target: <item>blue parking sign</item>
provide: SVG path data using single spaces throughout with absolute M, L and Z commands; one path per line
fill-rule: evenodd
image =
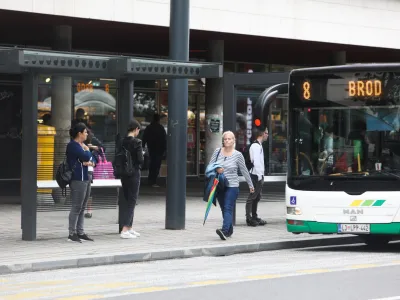
M 292 205 L 296 205 L 297 202 L 296 197 L 297 196 L 290 196 L 290 204 Z

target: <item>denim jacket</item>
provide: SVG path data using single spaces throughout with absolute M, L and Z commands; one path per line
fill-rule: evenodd
M 213 201 L 214 206 L 216 206 L 216 200 L 218 197 L 219 192 L 223 192 L 228 185 L 228 183 L 223 173 L 222 174 L 218 174 L 217 169 L 223 167 L 219 164 L 215 163 L 209 165 L 206 169 L 205 174 L 205 185 L 203 201 L 208 202 L 208 198 L 215 178 L 217 178 L 219 181 L 215 195 Z

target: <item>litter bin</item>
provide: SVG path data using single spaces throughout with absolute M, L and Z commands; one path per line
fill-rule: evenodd
M 54 160 L 54 141 L 56 133 L 55 127 L 38 124 L 37 157 L 37 180 L 53 180 Z M 53 189 L 38 189 L 37 193 L 42 195 L 47 194 L 51 194 Z

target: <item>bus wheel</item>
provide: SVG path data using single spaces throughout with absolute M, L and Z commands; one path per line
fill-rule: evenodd
M 365 244 L 370 247 L 379 247 L 387 245 L 391 240 L 391 237 L 387 236 L 364 236 L 363 239 Z

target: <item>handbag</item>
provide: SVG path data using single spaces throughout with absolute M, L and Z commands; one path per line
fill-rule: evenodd
M 115 179 L 113 165 L 112 167 L 112 162 L 107 161 L 106 157 L 102 148 L 99 149 L 98 161 L 94 169 L 93 174 L 93 179 Z

